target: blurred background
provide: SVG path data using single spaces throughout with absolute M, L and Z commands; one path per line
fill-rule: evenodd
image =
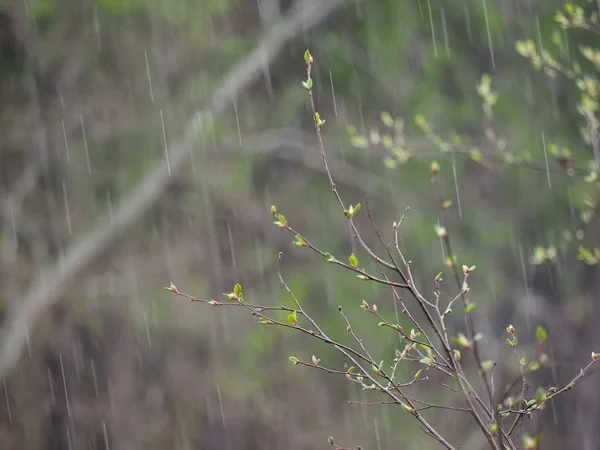
M 267 305 L 291 303 L 276 274 L 276 256 L 282 250 L 281 274 L 304 305 L 333 336 L 350 343 L 336 306 L 342 305 L 354 327 L 378 358 L 390 362 L 400 342 L 358 308 L 363 298 L 396 322 L 390 290 L 362 281 L 305 249 L 292 246 L 293 236 L 274 225 L 269 206 L 275 204 L 291 225 L 344 262 L 353 251 L 366 268 L 376 270 L 356 245 L 335 202 L 321 166 L 311 114 L 301 82 L 305 77 L 304 50 L 312 49 L 314 90 L 333 176 L 346 203 L 368 203 L 383 238 L 393 240 L 391 225 L 410 206 L 402 228 L 402 245 L 424 294 L 431 295 L 436 273 L 445 275 L 444 296 L 452 297 L 455 286 L 434 227 L 441 220 L 439 195 L 431 182 L 430 163 L 437 159 L 443 200 L 453 200 L 446 219 L 459 264 L 478 265 L 469 281 L 484 358 L 498 361 L 496 386 L 502 386 L 519 373 L 518 363 L 505 342 L 507 324 L 516 326 L 522 356 L 535 353 L 535 328 L 542 323 L 550 336 L 545 350 L 550 362 L 529 379 L 533 386 L 566 384 L 600 347 L 599 309 L 600 267 L 577 259 L 578 242 L 592 246 L 600 237 L 589 186 L 579 172 L 569 177 L 546 148 L 570 148 L 573 165 L 586 168 L 592 152 L 579 131 L 587 124 L 577 110 L 579 93 L 573 82 L 537 71 L 515 49 L 516 40 L 530 39 L 549 48 L 556 42 L 554 12 L 563 6 L 560 0 L 23 0 L 0 0 L 0 378 L 0 448 L 5 449 L 53 450 L 72 449 L 324 449 L 331 434 L 344 446 L 371 449 L 435 449 L 439 445 L 423 434 L 411 417 L 394 406 L 360 406 L 346 402 L 383 400 L 340 377 L 290 364 L 292 354 L 309 361 L 313 354 L 339 368 L 344 362 L 333 349 L 290 331 L 261 326 L 241 308 L 211 308 L 164 292 L 169 283 L 194 296 L 219 299 L 241 282 L 246 301 Z M 598 378 L 591 376 L 545 411 L 542 425 L 526 420 L 524 430 L 534 434 L 542 426 L 545 449 L 600 449 Z M 477 148 L 489 148 L 481 99 L 475 88 L 486 73 L 500 98 L 494 108 L 494 130 L 506 139 L 506 150 L 525 157 L 528 163 L 479 165 L 469 155 L 441 153 L 412 120 L 421 113 L 442 137 L 457 132 Z M 486 448 L 469 417 L 454 410 L 426 414 L 448 439 L 465 450 Z M 405 119 L 406 147 L 419 150 L 405 163 L 396 165 L 371 131 L 382 128 L 381 111 Z M 594 35 L 558 31 L 567 48 L 560 60 L 587 64 L 577 45 L 594 41 Z M 434 382 L 423 382 L 412 393 L 437 403 L 457 401 L 454 393 Z M 365 240 L 379 253 L 383 252 L 364 208 L 357 220 Z M 547 248 L 558 249 L 553 262 L 538 256 Z M 418 367 L 408 365 L 399 369 L 410 380 Z M 451 323 L 456 331 L 465 331 L 460 313 Z

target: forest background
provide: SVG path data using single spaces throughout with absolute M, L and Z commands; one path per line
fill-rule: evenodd
M 482 352 L 503 363 L 504 380 L 520 370 L 505 343 L 507 324 L 513 323 L 526 345 L 535 348 L 535 327 L 541 323 L 549 333 L 547 352 L 551 362 L 534 375 L 546 386 L 567 382 L 600 346 L 600 267 L 579 251 L 600 242 L 596 205 L 585 176 L 593 148 L 582 136 L 585 120 L 576 108 L 581 94 L 573 81 L 539 71 L 516 51 L 517 40 L 530 40 L 552 49 L 561 38 L 567 49 L 556 53 L 566 64 L 589 64 L 577 46 L 594 44 L 595 37 L 559 29 L 554 14 L 564 3 L 554 0 L 367 0 L 361 1 L 193 0 L 1 0 L 0 5 L 0 281 L 1 355 L 0 443 L 7 449 L 313 449 L 326 447 L 329 434 L 362 448 L 437 448 L 400 409 L 349 404 L 347 400 L 367 401 L 370 396 L 342 378 L 291 365 L 289 355 L 336 359 L 334 350 L 295 335 L 261 326 L 240 311 L 212 309 L 171 296 L 162 289 L 171 282 L 197 296 L 219 298 L 239 281 L 247 296 L 274 305 L 288 300 L 276 272 L 277 253 L 283 251 L 282 271 L 290 288 L 312 308 L 325 326 L 346 330 L 335 309 L 342 304 L 363 335 L 383 352 L 393 352 L 398 339 L 360 317 L 363 298 L 391 308 L 390 293 L 367 284 L 293 246 L 291 237 L 273 225 L 271 203 L 284 211 L 288 220 L 334 255 L 358 254 L 339 215 L 321 166 L 312 119 L 302 87 L 305 48 L 315 55 L 314 92 L 321 115 L 328 120 L 323 132 L 333 174 L 344 197 L 363 204 L 366 195 L 377 222 L 388 227 L 410 206 L 402 231 L 403 246 L 425 287 L 445 267 L 446 257 L 435 227 L 440 221 L 440 197 L 431 182 L 431 161 L 438 161 L 442 200 L 451 200 L 448 224 L 458 262 L 478 266 L 469 284 L 478 305 L 476 317 L 486 337 Z M 600 440 L 598 392 L 590 378 L 544 413 L 545 449 L 596 449 Z M 477 431 L 455 411 L 437 414 L 437 426 L 469 449 L 482 448 Z M 405 119 L 403 131 L 411 157 L 394 159 L 376 132 L 385 129 L 381 112 Z M 445 152 L 423 132 L 423 119 L 450 142 L 454 133 L 495 159 L 483 166 L 475 152 Z M 486 73 L 497 96 L 492 127 L 505 143 L 494 147 L 478 89 Z M 420 387 L 432 399 L 453 395 L 440 386 Z

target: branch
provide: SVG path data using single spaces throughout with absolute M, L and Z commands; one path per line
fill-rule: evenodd
M 341 4 L 343 0 L 320 1 L 316 0 L 302 1 L 298 0 L 286 16 L 269 28 L 252 51 L 239 61 L 224 78 L 206 105 L 191 117 L 180 140 L 170 145 L 169 159 L 157 162 L 153 170 L 131 190 L 130 194 L 121 200 L 115 209 L 112 218 L 99 219 L 93 229 L 83 235 L 66 250 L 62 259 L 43 269 L 41 273 L 18 299 L 5 321 L 1 338 L 0 363 L 0 377 L 5 377 L 17 363 L 26 345 L 25 324 L 31 328 L 40 314 L 58 300 L 66 283 L 82 270 L 115 238 L 138 219 L 155 202 L 171 181 L 171 176 L 181 170 L 191 153 L 191 148 L 204 124 L 214 116 L 223 113 L 229 105 L 263 73 L 264 65 L 276 58 L 286 43 L 323 20 Z

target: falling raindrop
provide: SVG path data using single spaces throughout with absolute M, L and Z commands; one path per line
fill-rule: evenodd
M 63 180 L 62 184 L 63 198 L 65 209 L 67 223 L 68 233 L 70 237 L 72 234 L 72 229 L 70 216 L 69 205 L 65 180 Z
M 489 279 L 490 281 L 490 286 L 492 294 L 492 296 L 494 303 L 496 303 L 496 299 L 495 286 L 494 281 L 492 276 L 490 275 Z
M 71 436 L 71 435 L 68 424 L 65 428 L 65 430 L 67 441 L 67 446 L 69 450 L 72 449 Z
M 94 30 L 96 41 L 96 46 L 99 52 L 100 51 L 102 50 L 102 43 L 100 25 L 98 14 L 98 8 L 94 6 L 93 11 L 93 22 Z
M 102 421 L 103 439 L 104 437 L 105 450 L 110 450 L 108 438 L 107 429 L 105 422 L 106 421 Z
M 54 388 L 54 384 L 50 369 L 51 368 L 47 368 L 47 376 L 50 389 L 50 402 L 53 406 L 56 402 L 56 398 Z
M 442 264 L 445 264 L 446 260 L 444 248 L 443 240 L 441 236 L 439 238 L 441 249 L 442 260 Z M 437 224 L 440 226 L 440 222 L 438 218 Z
M 542 44 L 542 40 L 541 29 L 538 15 L 535 16 L 536 22 L 536 28 L 538 40 L 538 47 L 540 50 L 540 54 L 543 62 L 544 60 L 545 62 L 545 52 L 544 48 Z
M 26 337 L 28 350 L 29 357 L 32 358 L 32 354 L 30 338 L 28 330 L 27 322 L 26 320 L 22 323 L 24 323 L 24 329 Z
M 154 98 L 150 69 L 148 59 L 147 52 L 148 51 L 144 50 L 145 61 L 147 77 L 148 81 L 150 96 L 152 104 L 154 102 Z
M 442 28 L 444 38 L 445 50 L 445 51 L 447 58 L 450 58 L 450 55 L 449 40 L 447 27 L 446 20 L 445 10 L 442 6 L 441 10 L 441 14 Z
M 98 385 L 95 367 L 95 363 L 93 358 L 90 358 L 90 362 L 92 373 L 93 382 L 94 386 L 95 394 L 97 397 L 99 394 Z
M 266 87 L 269 98 L 273 98 L 274 94 L 269 64 L 268 60 L 263 47 L 261 47 L 260 52 L 260 58 L 262 70 L 266 81 Z M 235 107 L 235 102 L 234 105 Z
M 221 395 L 220 387 L 221 386 L 217 385 L 217 390 L 220 408 L 222 423 L 224 429 L 226 428 L 225 417 L 223 405 Z
M 435 35 L 435 31 L 434 27 L 433 18 L 430 0 L 427 0 L 429 13 L 429 17 L 431 30 L 432 38 L 434 53 L 435 58 L 439 57 L 438 56 L 436 40 Z
M 107 208 L 108 212 L 109 221 L 112 225 L 113 221 L 113 210 L 111 194 L 109 190 L 107 190 L 106 193 Z
M 62 122 L 62 127 L 64 140 L 66 153 L 67 157 L 67 161 L 70 162 L 70 155 L 68 141 L 66 133 L 65 124 L 64 119 L 60 122 Z
M 66 382 L 66 378 L 64 370 L 63 360 L 62 357 L 62 353 L 59 353 L 59 357 L 60 361 L 63 384 L 63 386 L 65 395 L 65 399 L 68 417 L 70 418 L 71 417 L 71 413 L 68 396 L 67 386 Z
M 330 69 L 329 72 L 330 82 L 332 94 L 332 98 L 334 109 L 334 113 L 337 118 L 338 115 L 337 107 L 336 103 L 334 86 L 333 82 L 332 73 Z
M 160 109 L 160 115 L 162 131 L 163 138 L 163 142 L 165 154 L 167 166 L 168 174 L 171 175 L 171 170 L 169 158 L 169 154 L 167 141 L 165 127 L 164 120 L 163 111 L 164 110 Z
M 545 137 L 543 129 L 541 133 L 543 146 L 545 161 L 546 169 L 548 185 L 551 190 L 551 182 L 547 153 Z
M 9 399 L 6 381 L 6 379 L 3 379 L 4 390 L 6 402 L 7 411 L 9 422 L 10 423 L 12 423 L 12 417 L 11 412 Z
M 488 17 L 487 13 L 486 0 L 482 0 L 485 20 L 487 33 L 490 52 L 490 54 L 492 65 L 492 67 L 495 71 L 495 61 L 493 47 L 492 43 L 490 26 Z
M 470 10 L 466 2 L 463 2 L 463 11 L 464 9 L 466 27 L 468 40 L 470 44 L 473 44 L 473 36 L 471 24 Z
M 237 128 L 239 141 L 240 147 L 243 147 L 242 139 L 241 130 L 239 119 L 237 106 L 237 102 L 234 102 L 234 109 L 235 113 L 236 121 Z
M 85 152 L 87 168 L 88 169 L 88 173 L 91 174 L 91 167 L 87 140 L 86 133 L 84 123 L 83 115 L 81 113 L 80 115 L 80 122 L 81 126 Z
M 458 185 L 456 167 L 455 154 L 453 150 L 452 152 L 452 166 L 455 188 L 457 200 L 457 204 L 459 212 L 459 216 L 462 220 L 462 211 L 460 195 Z
M 526 322 L 528 329 L 530 329 L 530 300 L 526 269 L 525 263 L 522 246 L 520 242 L 518 246 L 523 278 L 524 286 L 526 297 L 527 303 Z
M 144 311 L 144 320 L 146 332 L 147 339 L 149 348 L 152 348 L 151 340 L 150 335 L 149 324 L 148 322 L 147 311 Z
M 378 424 L 377 417 L 374 417 L 373 419 L 374 423 L 375 433 L 377 444 L 377 446 L 378 450 L 381 450 L 381 444 L 379 430 Z

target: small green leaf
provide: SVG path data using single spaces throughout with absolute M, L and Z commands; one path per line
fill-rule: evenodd
M 494 361 L 490 360 L 487 360 L 482 362 L 481 367 L 482 372 L 487 374 L 488 373 L 491 371 L 494 366 Z
M 527 363 L 526 358 L 524 357 L 522 357 L 519 361 L 520 366 L 525 366 Z
M 348 210 L 345 210 L 344 212 L 346 216 L 351 218 L 360 210 L 361 206 L 361 204 L 360 203 L 355 206 L 353 206 L 351 205 Z
M 382 112 L 380 117 L 385 126 L 392 128 L 394 125 L 394 120 L 391 115 L 387 112 Z
M 352 267 L 357 267 L 358 265 L 358 260 L 354 254 L 351 254 L 349 258 L 349 262 Z
M 296 241 L 293 242 L 293 246 L 294 245 L 298 247 L 307 247 L 308 245 L 302 237 L 298 235 L 295 236 Z
M 233 291 L 238 297 L 242 291 L 242 288 L 240 284 L 236 284 Z
M 536 332 L 536 337 L 538 341 L 540 344 L 544 344 L 546 342 L 547 338 L 547 332 L 541 325 L 537 327 Z
M 424 369 L 420 369 L 415 373 L 414 378 L 416 380 L 418 380 L 420 377 L 422 373 L 422 370 Z
M 335 257 L 334 257 L 328 252 L 327 251 L 324 255 L 328 263 L 334 263 L 336 261 Z
M 406 404 L 402 402 L 401 403 L 401 407 L 406 411 L 411 413 L 413 412 L 413 408 Z
M 465 310 L 466 314 L 470 314 L 474 311 L 476 307 L 476 303 L 473 302 L 467 299 L 465 301 Z
M 454 344 L 455 343 L 462 348 L 467 349 L 473 348 L 472 347 L 472 345 L 467 338 L 463 333 L 458 333 L 457 337 L 453 339 Z
M 447 236 L 447 231 L 445 227 L 436 224 L 434 227 L 434 228 L 438 237 L 443 238 Z
M 449 209 L 452 205 L 453 204 L 452 200 L 447 200 L 443 202 L 442 207 L 445 210 Z
M 297 318 L 296 311 L 294 311 L 294 312 L 288 315 L 287 320 L 291 325 L 296 325 L 297 323 Z
M 308 49 L 307 49 L 304 54 L 304 59 L 306 63 L 307 64 L 313 63 L 312 62 L 313 59 L 311 54 Z

